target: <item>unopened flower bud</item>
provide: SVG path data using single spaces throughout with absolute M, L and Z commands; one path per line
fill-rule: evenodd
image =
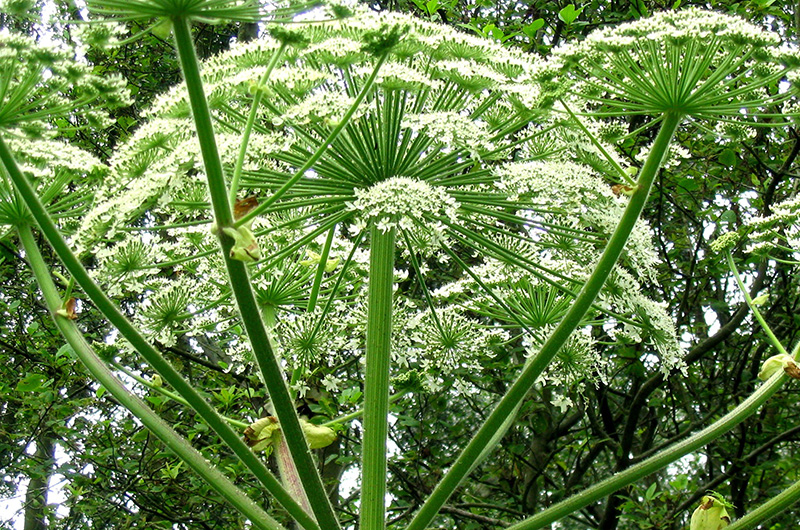
M 70 320 L 77 320 L 76 305 L 76 300 L 74 297 L 70 297 L 62 306 L 60 309 L 56 310 L 56 315 L 66 318 Z
M 798 368 L 792 357 L 787 354 L 779 354 L 771 357 L 764 361 L 762 365 L 761 370 L 758 375 L 758 378 L 765 381 L 774 375 L 778 371 L 783 370 L 791 376 L 792 371 L 796 373 L 798 372 Z
M 253 423 L 245 429 L 244 433 L 245 443 L 255 451 L 260 451 L 272 446 L 274 442 L 278 441 L 280 430 L 280 426 L 276 417 L 269 416 L 260 419 Z
M 308 444 L 311 449 L 316 449 L 325 447 L 331 444 L 336 438 L 335 432 L 329 427 L 313 424 L 304 419 L 300 419 L 300 424 L 306 438 Z
M 754 298 L 752 302 L 754 306 L 760 306 L 764 304 L 768 301 L 769 297 L 769 293 L 765 293 L 755 298 Z
M 245 443 L 255 451 L 262 450 L 269 448 L 280 441 L 281 428 L 276 417 L 269 416 L 260 419 L 253 423 L 244 430 Z M 317 449 L 325 447 L 331 444 L 336 438 L 335 432 L 329 427 L 313 424 L 301 418 L 300 424 L 307 442 L 311 449 Z
M 726 508 L 731 506 L 718 495 L 707 495 L 702 497 L 701 502 L 692 515 L 689 530 L 720 530 L 728 526 L 731 522 L 731 518 Z
M 257 240 L 251 229 L 246 226 L 242 226 L 238 228 L 226 227 L 222 229 L 225 234 L 234 239 L 234 244 L 230 251 L 230 258 L 246 262 L 254 262 L 260 259 L 261 255 Z
M 319 264 L 321 260 L 321 256 L 317 253 L 308 249 L 306 253 L 309 259 L 302 260 L 299 262 L 301 266 L 308 267 L 315 266 Z M 327 259 L 324 270 L 329 273 L 336 269 L 340 261 L 340 258 Z

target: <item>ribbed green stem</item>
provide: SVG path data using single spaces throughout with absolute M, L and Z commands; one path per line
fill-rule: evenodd
M 734 409 L 713 424 L 685 440 L 677 443 L 649 458 L 553 506 L 526 520 L 509 527 L 509 530 L 535 530 L 543 528 L 587 506 L 644 477 L 662 469 L 671 463 L 713 441 L 756 413 L 759 407 L 769 399 L 783 384 L 789 378 L 780 370 L 771 378 L 760 386 L 753 394 Z M 800 348 L 800 342 L 792 354 L 796 357 Z
M 243 463 L 287 511 L 306 529 L 319 530 L 319 526 L 294 500 L 260 460 L 216 411 L 141 334 L 127 319 L 94 281 L 71 250 L 39 199 L 34 189 L 19 169 L 4 140 L 0 136 L 0 158 L 16 188 L 45 236 L 66 268 L 95 306 L 166 382 L 174 388 L 209 426 L 232 450 Z
M 228 478 L 207 462 L 204 456 L 190 445 L 188 441 L 176 432 L 153 411 L 134 394 L 130 392 L 108 368 L 85 340 L 82 333 L 72 321 L 54 313 L 63 305 L 57 289 L 50 276 L 50 273 L 35 241 L 30 227 L 24 226 L 18 229 L 19 238 L 42 294 L 59 330 L 78 357 L 92 375 L 118 402 L 132 413 L 161 441 L 245 517 L 249 519 L 255 527 L 265 530 L 284 530 L 283 526 L 273 519 L 231 482 Z
M 618 224 L 592 274 L 584 285 L 565 316 L 536 355 L 531 358 L 528 364 L 454 463 L 408 526 L 408 530 L 423 530 L 431 521 L 468 473 L 480 462 L 480 458 L 489 452 L 484 450 L 492 441 L 493 437 L 523 399 L 540 375 L 580 323 L 602 287 L 617 261 L 639 216 L 645 205 L 651 186 L 666 155 L 673 136 L 682 119 L 681 115 L 668 114 L 664 118 L 660 130 L 645 164 L 640 172 L 636 187 Z
M 385 526 L 385 502 L 387 467 L 387 455 L 386 444 L 388 433 L 389 388 L 395 245 L 395 228 L 384 232 L 373 225 L 371 229 L 369 279 L 364 398 L 364 428 L 362 448 L 362 468 L 360 530 L 383 530 Z
M 271 346 L 271 342 L 261 317 L 258 304 L 252 289 L 245 263 L 231 258 L 229 252 L 233 241 L 221 234 L 220 241 L 229 277 L 241 318 L 253 349 L 253 353 L 268 390 L 274 408 L 315 516 L 320 526 L 326 530 L 336 530 L 339 526 L 306 442 L 296 411 L 280 366 Z M 211 117 L 203 87 L 188 21 L 180 19 L 173 21 L 174 34 L 179 57 L 190 100 L 190 104 L 206 172 L 211 201 L 217 226 L 221 228 L 231 226 L 233 222 L 223 171 L 216 144 Z

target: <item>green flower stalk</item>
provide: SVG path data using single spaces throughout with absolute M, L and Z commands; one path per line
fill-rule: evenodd
M 246 22 L 259 22 L 264 15 L 262 8 L 256 0 L 88 0 L 87 5 L 92 12 L 107 17 L 113 17 L 118 20 L 125 21 L 146 21 L 154 18 L 170 20 L 178 19 L 210 23 L 217 23 L 229 21 Z

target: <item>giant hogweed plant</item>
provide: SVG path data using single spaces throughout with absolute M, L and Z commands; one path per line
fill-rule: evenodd
M 296 400 L 313 388 L 339 394 L 344 381 L 363 380 L 363 408 L 338 419 L 340 425 L 362 414 L 360 529 L 386 527 L 387 439 L 390 390 L 470 392 L 470 376 L 496 353 L 523 345 L 516 379 L 406 527 L 420 530 L 430 525 L 448 498 L 500 440 L 530 388 L 549 384 L 566 393 L 603 376 L 603 346 L 592 343 L 601 329 L 611 342 L 641 341 L 668 373 L 682 367 L 673 328 L 661 306 L 638 293 L 651 280 L 654 260 L 646 226 L 638 218 L 678 127 L 737 129 L 782 124 L 778 107 L 793 94 L 779 83 L 794 64 L 775 37 L 735 18 L 696 10 L 668 13 L 593 34 L 584 42 L 558 50 L 549 63 L 447 29 L 398 15 L 369 13 L 302 26 L 271 26 L 269 36 L 198 65 L 190 35 L 191 20 L 258 20 L 260 9 L 245 2 L 159 0 L 123 2 L 90 1 L 90 7 L 115 21 L 160 19 L 157 27 L 171 26 L 186 83 L 155 102 L 148 122 L 118 150 L 90 210 L 47 176 L 33 175 L 14 161 L 32 156 L 26 144 L 13 144 L 17 123 L 79 115 L 89 100 L 78 98 L 32 117 L 18 96 L 33 87 L 48 95 L 46 65 L 12 61 L 2 91 L 4 191 L 5 224 L 14 228 L 60 331 L 99 382 L 257 528 L 283 528 L 121 383 L 73 323 L 72 282 L 118 330 L 120 349 L 140 354 L 173 390 L 163 392 L 194 409 L 299 525 L 311 529 L 340 527 L 309 448 L 330 440 L 330 433 L 297 416 Z M 190 337 L 215 338 L 236 367 L 255 365 L 270 399 L 269 416 L 250 425 L 246 442 L 236 430 L 258 417 L 225 419 L 161 356 L 159 349 Z M 624 471 L 511 527 L 542 528 L 702 447 L 753 413 L 784 381 L 779 373 L 718 422 Z M 638 173 L 621 164 L 613 149 L 614 118 L 642 114 L 658 133 Z M 53 282 L 33 238 L 34 221 L 71 275 L 64 296 Z M 268 471 L 259 447 L 274 445 L 281 477 Z M 447 272 L 454 280 L 435 286 L 424 279 L 431 268 Z M 394 286 L 407 278 L 416 283 L 414 298 Z M 93 256 L 99 265 L 89 273 L 79 257 Z M 41 158 L 37 167 L 59 167 Z M 133 321 L 119 311 L 120 300 Z

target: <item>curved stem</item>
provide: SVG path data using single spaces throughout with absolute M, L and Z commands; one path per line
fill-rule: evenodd
M 97 308 L 159 375 L 180 394 L 209 426 L 232 450 L 244 464 L 285 509 L 306 529 L 319 530 L 319 526 L 294 500 L 260 460 L 218 413 L 142 335 L 122 313 L 90 276 L 79 260 L 73 253 L 47 212 L 27 178 L 22 174 L 4 140 L 0 136 L 0 159 L 13 183 L 43 233 L 65 267 Z
M 539 351 L 524 368 L 519 377 L 503 397 L 408 526 L 407 530 L 424 530 L 468 473 L 488 453 L 485 449 L 517 406 L 524 398 L 537 379 L 583 319 L 616 263 L 645 204 L 652 184 L 668 151 L 673 136 L 682 119 L 680 114 L 667 114 L 649 155 L 639 175 L 636 187 L 614 233 L 611 237 L 591 276 L 584 285 L 565 316 Z
M 360 528 L 364 530 L 382 530 L 385 526 L 385 503 L 387 464 L 386 444 L 388 431 L 389 388 L 395 245 L 395 228 L 383 232 L 373 224 L 371 228 L 368 305 L 364 397 L 364 430 L 362 448 L 362 474 Z
M 19 238 L 47 306 L 60 332 L 84 365 L 96 380 L 123 406 L 133 414 L 161 441 L 235 508 L 258 528 L 265 530 L 284 530 L 283 526 L 273 519 L 240 490 L 224 475 L 207 461 L 202 454 L 191 446 L 187 440 L 176 432 L 138 397 L 127 389 L 123 384 L 107 367 L 87 342 L 82 333 L 72 321 L 56 314 L 62 303 L 58 290 L 52 280 L 47 266 L 37 246 L 30 227 L 26 226 L 18 228 Z
M 245 263 L 231 258 L 229 252 L 233 241 L 220 231 L 220 242 L 231 285 L 243 324 L 249 338 L 258 367 L 262 375 L 284 435 L 315 516 L 320 526 L 326 530 L 337 530 L 339 526 L 302 431 L 296 411 L 280 365 L 273 351 L 270 338 L 262 321 L 258 304 L 252 288 Z M 189 95 L 192 113 L 207 175 L 207 182 L 217 226 L 221 228 L 232 226 L 233 220 L 221 162 L 218 153 L 210 111 L 205 96 L 198 63 L 192 41 L 189 22 L 183 19 L 173 20 L 174 35 L 182 70 Z
M 682 457 L 704 446 L 732 429 L 737 425 L 751 416 L 778 390 L 788 378 L 783 371 L 778 371 L 775 375 L 763 384 L 748 398 L 733 410 L 711 425 L 687 439 L 677 443 L 649 458 L 553 506 L 526 520 L 511 526 L 508 530 L 535 530 L 540 529 L 599 500 L 632 483 L 663 468 Z M 800 342 L 793 352 L 793 356 L 797 356 L 800 349 Z

